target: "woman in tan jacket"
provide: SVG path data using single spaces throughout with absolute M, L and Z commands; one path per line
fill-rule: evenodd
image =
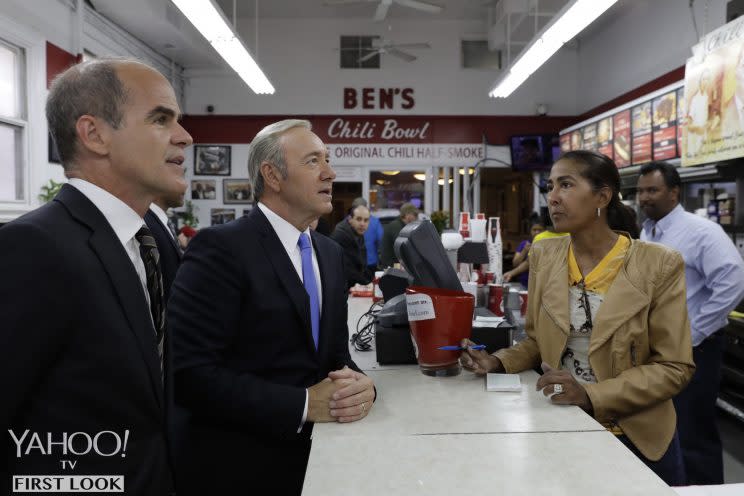
M 684 485 L 685 475 L 676 430 L 676 415 L 671 398 L 684 388 L 691 377 L 694 369 L 685 295 L 684 264 L 680 254 L 661 245 L 638 242 L 634 215 L 619 199 L 620 178 L 614 162 L 604 155 L 587 151 L 572 151 L 565 154 L 553 165 L 548 183 L 548 206 L 555 230 L 571 234 L 562 238 L 545 239 L 533 245 L 530 255 L 529 297 L 526 324 L 527 339 L 511 348 L 500 350 L 493 355 L 467 348 L 460 359 L 463 367 L 476 373 L 503 372 L 515 373 L 542 365 L 544 372 L 536 386 L 556 404 L 578 405 L 610 430 L 669 485 Z

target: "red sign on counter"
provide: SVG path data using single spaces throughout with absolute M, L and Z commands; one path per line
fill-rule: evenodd
M 618 168 L 626 167 L 630 165 L 631 153 L 631 113 L 629 109 L 618 113 L 613 116 L 613 137 L 614 141 L 613 145 L 615 162 Z
M 676 144 L 677 136 L 677 114 L 676 91 L 672 91 L 653 100 L 653 160 L 668 160 L 677 156 L 677 148 Z
M 652 103 L 649 101 L 632 108 L 632 164 L 636 165 L 651 161 L 652 157 Z

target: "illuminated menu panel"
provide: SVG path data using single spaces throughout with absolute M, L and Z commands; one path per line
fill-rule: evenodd
M 656 98 L 652 101 L 653 115 L 653 160 L 667 160 L 677 157 L 677 115 L 676 90 Z
M 631 161 L 631 110 L 625 110 L 618 113 L 613 116 L 613 139 L 614 159 L 618 168 L 626 167 L 630 165 Z
M 597 140 L 598 146 L 597 151 L 613 159 L 613 135 L 612 118 L 608 117 L 598 122 L 597 135 Z
M 571 150 L 579 150 L 583 149 L 583 139 L 581 130 L 576 130 L 571 133 Z
M 633 107 L 631 111 L 632 121 L 632 128 L 631 161 L 633 165 L 649 162 L 652 158 L 652 102 L 650 101 Z
M 593 123 L 586 126 L 582 129 L 583 137 L 583 149 L 587 150 L 596 151 L 597 149 L 597 123 Z

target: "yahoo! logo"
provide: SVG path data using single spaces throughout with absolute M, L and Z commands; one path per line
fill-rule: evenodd
M 91 434 L 84 432 L 76 432 L 70 433 L 64 432 L 57 434 L 51 432 L 39 433 L 26 429 L 20 436 L 11 429 L 7 430 L 16 446 L 16 458 L 32 454 L 47 455 L 67 455 L 84 456 L 93 452 L 99 456 L 108 457 L 117 456 L 125 457 L 130 430 L 126 429 L 121 437 L 117 432 L 106 430 Z

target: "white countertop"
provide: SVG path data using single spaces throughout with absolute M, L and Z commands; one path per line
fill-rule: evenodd
M 423 375 L 415 365 L 379 366 L 374 352 L 351 351 L 354 360 L 374 381 L 378 390 L 378 399 L 366 419 L 350 424 L 316 424 L 303 492 L 307 496 L 356 496 L 486 494 L 507 495 L 625 496 L 642 495 L 723 496 L 744 494 L 744 484 L 670 488 L 611 434 L 579 408 L 553 405 L 542 394 L 533 390 L 538 375 L 532 371 L 521 372 L 522 392 L 486 392 L 485 379 L 466 372 L 454 377 L 431 377 Z M 370 298 L 349 298 L 349 332 L 354 333 L 358 319 L 371 305 Z
M 368 416 L 362 421 L 349 424 L 328 423 L 314 425 L 314 438 L 336 436 L 384 436 L 418 434 L 560 432 L 569 431 L 605 431 L 602 426 L 578 407 L 553 405 L 541 392 L 535 391 L 535 385 L 538 375 L 533 371 L 521 372 L 522 392 L 486 392 L 485 387 L 485 377 L 465 372 L 453 377 L 432 377 L 422 374 L 416 365 L 399 369 L 371 371 L 365 373 L 374 380 L 378 393 L 378 398 Z
M 422 495 L 431 496 L 472 495 L 539 496 L 543 495 L 592 496 L 676 495 L 671 489 L 609 433 L 603 432 L 535 433 L 375 437 L 371 436 L 322 438 L 314 440 L 303 491 L 305 496 L 357 496 Z

